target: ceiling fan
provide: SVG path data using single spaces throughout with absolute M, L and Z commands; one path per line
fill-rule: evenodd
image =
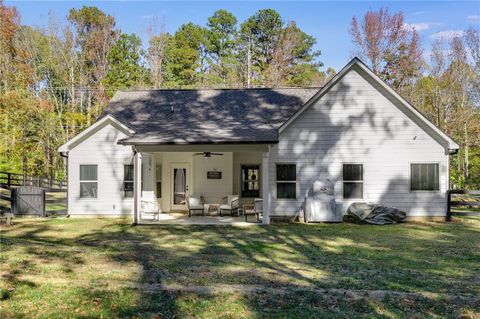
M 204 152 L 200 152 L 202 153 L 194 153 L 193 156 L 198 156 L 202 155 L 203 157 L 208 158 L 214 156 L 223 156 L 223 153 Z

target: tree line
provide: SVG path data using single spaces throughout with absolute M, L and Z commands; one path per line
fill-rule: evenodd
M 259 10 L 242 22 L 226 10 L 218 10 L 201 26 L 190 22 L 182 25 L 173 33 L 167 33 L 154 19 L 148 27 L 148 43 L 144 46 L 137 35 L 124 33 L 117 27 L 114 17 L 95 7 L 87 7 L 69 10 L 66 24 L 58 23 L 53 16 L 46 27 L 36 28 L 22 24 L 16 8 L 7 6 L 0 0 L 0 115 L 2 140 L 0 146 L 0 170 L 5 170 L 56 177 L 64 176 L 63 160 L 57 152 L 57 147 L 90 125 L 98 116 L 116 90 L 132 88 L 237 88 L 293 86 L 321 86 L 336 74 L 332 68 L 321 71 L 320 51 L 315 50 L 316 39 L 300 29 L 294 21 L 286 21 L 273 9 Z M 430 60 L 424 59 L 423 50 L 416 30 L 406 27 L 402 12 L 390 14 L 386 8 L 352 19 L 350 29 L 356 52 L 380 77 L 423 112 L 426 116 L 461 144 L 461 153 L 452 160 L 452 180 L 460 186 L 471 186 L 480 184 L 479 117 L 479 30 L 472 28 L 450 41 L 435 41 Z

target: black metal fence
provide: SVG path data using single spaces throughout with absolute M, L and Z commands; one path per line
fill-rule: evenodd
M 50 178 L 5 172 L 0 172 L 0 213 L 12 213 L 15 215 L 24 215 L 26 211 L 28 215 L 42 216 L 59 215 L 67 215 L 67 184 L 66 180 L 61 180 Z M 34 191 L 35 187 L 41 190 Z M 30 207 L 32 209 L 25 209 Z

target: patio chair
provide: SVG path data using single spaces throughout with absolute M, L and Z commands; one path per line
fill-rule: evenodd
M 238 216 L 239 204 L 239 196 L 237 195 L 229 195 L 227 196 L 222 199 L 226 200 L 226 204 L 224 204 L 220 205 L 219 210 L 219 215 L 222 216 L 222 212 L 225 211 L 229 211 L 232 216 L 235 212 Z
M 192 213 L 192 212 L 199 211 L 201 211 L 203 217 L 204 215 L 204 206 L 203 201 L 201 197 L 197 197 L 192 195 L 187 197 L 187 202 L 188 214 L 190 218 Z
M 245 217 L 245 221 L 247 222 L 248 215 L 256 215 L 257 222 L 261 222 L 260 215 L 263 215 L 263 199 L 259 198 L 256 198 L 254 202 L 255 203 L 245 204 L 243 212 Z
M 161 210 L 154 192 L 152 191 L 142 191 L 141 205 L 140 218 L 143 219 L 143 216 L 151 216 L 153 217 L 153 221 L 159 221 L 159 214 Z

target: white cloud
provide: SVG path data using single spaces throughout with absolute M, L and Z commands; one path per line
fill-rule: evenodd
M 426 11 L 416 11 L 414 12 L 410 15 L 414 15 L 414 16 L 418 15 L 422 15 L 426 13 Z
M 467 15 L 467 20 L 473 21 L 477 21 L 480 20 L 480 15 L 469 15 L 468 17 Z
M 465 32 L 462 30 L 444 30 L 446 31 L 441 31 L 431 35 L 431 37 L 437 39 L 450 40 L 456 37 L 460 37 L 464 36 Z
M 421 22 L 419 23 L 408 23 L 404 24 L 404 27 L 409 30 L 411 30 L 415 29 L 416 31 L 420 31 L 427 30 L 435 26 L 439 26 L 443 24 L 439 22 Z

